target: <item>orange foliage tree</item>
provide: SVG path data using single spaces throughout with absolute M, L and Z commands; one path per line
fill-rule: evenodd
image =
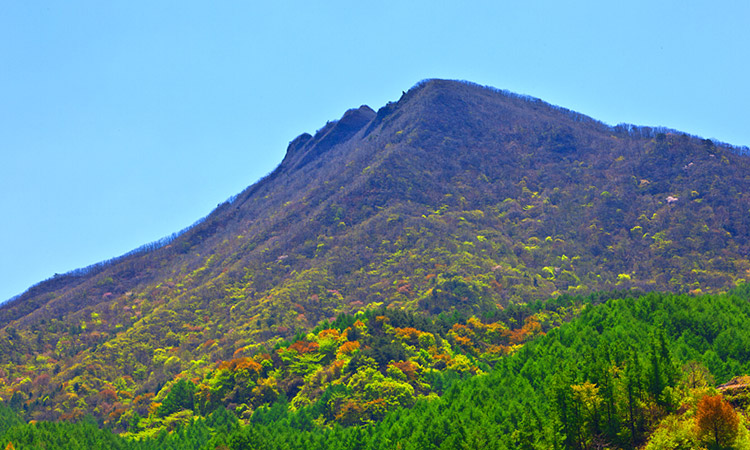
M 288 347 L 290 348 L 288 349 L 297 351 L 300 355 L 302 354 L 316 352 L 319 348 L 319 344 L 315 342 L 300 341 L 296 341 Z
M 394 328 L 394 332 L 396 337 L 412 345 L 418 344 L 419 336 L 423 333 L 415 328 L 411 327 L 407 327 L 405 328 Z
M 696 427 L 699 438 L 713 447 L 720 449 L 731 445 L 737 436 L 739 421 L 739 417 L 730 404 L 720 395 L 714 396 L 704 396 L 698 404 L 696 418 Z
M 352 353 L 356 350 L 360 348 L 360 343 L 357 341 L 348 341 L 341 345 L 337 351 L 338 356 L 339 355 L 347 355 Z

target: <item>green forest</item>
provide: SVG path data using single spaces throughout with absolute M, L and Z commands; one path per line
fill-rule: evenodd
M 0 444 L 18 449 L 56 448 L 147 449 L 374 449 L 378 448 L 433 449 L 496 448 L 500 449 L 683 448 L 750 448 L 748 424 L 750 352 L 750 286 L 743 285 L 725 294 L 695 296 L 659 293 L 640 294 L 614 293 L 581 297 L 561 296 L 485 319 L 438 316 L 431 319 L 402 312 L 384 310 L 338 317 L 334 323 L 324 322 L 308 334 L 275 349 L 221 363 L 203 380 L 180 379 L 170 385 L 161 401 L 152 403 L 148 414 L 131 416 L 125 433 L 116 434 L 90 415 L 71 422 L 23 421 L 23 406 L 7 402 L 0 411 Z M 242 406 L 232 411 L 211 404 L 212 397 L 229 394 L 238 401 L 257 402 L 264 389 L 274 391 L 249 414 Z M 262 374 L 276 371 L 288 385 L 299 376 L 297 388 L 269 388 Z M 512 315 L 525 321 L 515 337 L 504 324 Z

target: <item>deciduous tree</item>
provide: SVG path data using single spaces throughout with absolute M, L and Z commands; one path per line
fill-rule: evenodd
M 696 419 L 696 426 L 699 437 L 708 444 L 717 449 L 725 448 L 733 444 L 737 436 L 739 423 L 739 417 L 730 404 L 720 395 L 714 396 L 704 396 L 698 404 Z

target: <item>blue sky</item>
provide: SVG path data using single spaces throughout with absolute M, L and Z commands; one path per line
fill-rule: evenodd
M 349 109 L 366 103 L 376 110 L 424 78 L 463 79 L 541 98 L 611 124 L 623 122 L 672 128 L 738 145 L 750 145 L 750 39 L 747 26 L 750 10 L 748 1 L 537 1 L 447 2 L 437 0 L 401 2 L 245 2 L 151 2 L 129 1 L 5 2 L 0 20 L 0 302 L 46 278 L 116 256 L 184 228 L 273 169 L 283 157 L 288 142 L 303 132 L 313 132 Z

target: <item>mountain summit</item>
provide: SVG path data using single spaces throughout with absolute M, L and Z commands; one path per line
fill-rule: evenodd
M 189 369 L 190 361 L 221 361 L 246 348 L 258 348 L 310 330 L 323 320 L 383 305 L 423 314 L 480 315 L 541 298 L 618 289 L 661 290 L 698 293 L 725 290 L 750 276 L 750 160 L 741 149 L 665 129 L 621 125 L 616 128 L 540 100 L 463 82 L 428 79 L 376 112 L 366 106 L 352 109 L 314 134 L 302 134 L 290 143 L 283 161 L 275 170 L 181 234 L 116 259 L 42 282 L 0 308 L 2 360 L 29 364 L 38 354 L 55 361 L 48 370 L 57 384 L 73 381 L 86 363 L 95 389 L 124 376 L 137 381 L 141 392 L 154 392 L 169 376 Z M 183 355 L 165 373 L 163 359 L 154 349 Z M 17 391 L 21 379 L 6 372 L 4 389 L 9 393 Z M 126 358 L 125 368 L 114 364 Z

